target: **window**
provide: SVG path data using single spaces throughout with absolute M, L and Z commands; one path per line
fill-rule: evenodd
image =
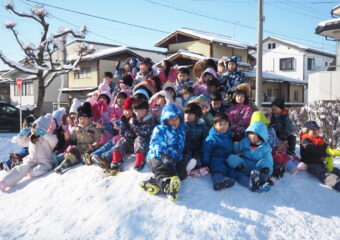
M 328 66 L 328 62 L 325 62 L 325 66 Z
M 280 61 L 280 70 L 294 70 L 294 65 L 295 61 L 294 60 L 296 59 L 292 58 L 281 58 Z
M 313 58 L 308 58 L 307 61 L 307 70 L 314 70 L 315 68 L 315 59 Z
M 276 47 L 276 43 L 272 43 L 272 48 L 275 49 Z
M 274 93 L 273 97 L 281 97 L 279 93 L 279 89 L 274 89 Z
M 81 68 L 80 71 L 74 72 L 74 78 L 76 79 L 91 78 L 91 68 L 89 67 L 85 68 Z
M 9 106 L 3 105 L 2 107 L 1 105 L 0 112 L 2 113 L 9 114 L 13 115 L 17 113 L 18 110 L 16 108 Z
M 268 49 L 271 49 L 272 48 L 272 44 L 269 43 L 268 45 Z
M 33 82 L 29 82 L 27 83 L 22 83 L 21 92 L 23 97 L 24 96 L 33 96 L 34 92 L 33 87 Z M 14 94 L 15 96 L 19 96 L 20 94 L 17 88 L 17 84 L 15 84 L 14 87 Z
M 296 89 L 294 92 L 294 101 L 298 101 L 299 99 L 299 93 Z
M 267 95 L 268 97 L 272 97 L 272 89 L 267 89 Z

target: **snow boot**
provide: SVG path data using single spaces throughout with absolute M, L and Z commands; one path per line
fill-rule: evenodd
M 251 171 L 249 184 L 249 188 L 252 192 L 256 192 L 260 187 L 260 173 L 258 171 L 254 170 L 252 171 Z
M 91 157 L 92 162 L 93 162 L 100 166 L 100 167 L 105 169 L 110 168 L 110 164 L 106 161 L 104 160 L 106 159 L 103 159 L 95 155 Z
M 189 176 L 194 177 L 202 177 L 208 174 L 209 172 L 209 168 L 207 167 L 200 167 L 202 168 L 192 170 L 191 172 L 190 170 Z
M 216 191 L 223 189 L 232 187 L 235 183 L 236 182 L 232 179 L 222 175 L 221 173 L 217 173 L 212 176 L 213 180 L 213 189 Z
M 135 159 L 134 168 L 135 170 L 140 171 L 142 170 L 145 164 L 145 154 L 143 153 L 136 153 L 135 155 Z
M 112 156 L 111 169 L 119 171 L 123 170 L 122 169 L 122 158 L 121 154 L 117 151 L 113 151 L 112 154 Z
M 82 161 L 84 164 L 89 166 L 93 164 L 93 161 L 92 161 L 89 153 L 84 153 L 82 157 Z
M 3 167 L 6 172 L 9 172 L 13 167 L 12 163 L 9 161 L 5 162 L 3 162 Z
M 190 175 L 190 172 L 195 168 L 197 164 L 197 160 L 193 158 L 189 160 L 186 166 L 186 169 L 187 175 Z
M 281 178 L 283 177 L 286 170 L 285 166 L 284 164 L 274 163 L 273 169 L 273 173 L 272 176 L 276 178 Z
M 174 176 L 172 177 L 164 178 L 163 181 L 163 190 L 167 195 L 167 197 L 170 201 L 175 202 L 178 198 L 179 197 L 178 192 L 180 188 L 181 184 L 181 182 L 178 176 Z
M 55 172 L 59 174 L 63 174 L 65 171 L 66 170 L 71 167 L 72 164 L 71 163 L 69 160 L 64 160 L 55 170 Z
M 158 194 L 160 190 L 157 184 L 155 179 L 153 178 L 151 178 L 148 180 L 140 182 L 140 186 L 142 190 L 152 195 L 154 195 Z

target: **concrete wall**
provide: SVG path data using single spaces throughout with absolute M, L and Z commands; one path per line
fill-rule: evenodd
M 98 86 L 97 66 L 97 61 L 92 61 L 88 62 L 83 62 L 79 63 L 79 67 L 82 68 L 86 68 L 90 67 L 91 69 L 91 73 L 89 77 L 85 78 L 76 79 L 74 78 L 75 74 L 74 72 L 69 72 L 68 74 L 68 78 L 69 88 L 81 88 L 94 87 Z
M 322 71 L 324 72 L 320 72 L 314 73 L 309 75 L 308 82 L 308 101 L 309 103 L 320 100 L 333 100 L 340 99 L 340 71 Z

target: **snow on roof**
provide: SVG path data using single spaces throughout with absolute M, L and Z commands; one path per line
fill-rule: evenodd
M 316 26 L 320 27 L 323 27 L 329 25 L 340 23 L 340 18 L 334 18 L 332 19 L 326 20 L 321 22 Z
M 97 89 L 97 87 L 89 87 L 87 88 L 64 88 L 60 90 L 63 92 L 69 92 L 84 91 L 92 91 Z
M 16 108 L 23 110 L 27 110 L 28 109 L 30 111 L 34 110 L 36 107 L 36 105 L 32 105 L 26 104 L 28 105 L 17 105 Z
M 182 27 L 184 28 L 182 28 L 178 29 L 174 32 L 170 34 L 158 43 L 157 42 L 156 46 L 160 43 L 164 41 L 166 39 L 177 33 L 183 33 L 198 37 L 202 39 L 205 39 L 209 41 L 214 42 L 225 44 L 230 47 L 242 49 L 254 48 L 256 47 L 252 44 L 248 43 L 238 40 L 231 38 L 231 37 L 220 34 L 213 33 L 204 31 L 191 29 Z
M 336 6 L 331 10 L 331 13 L 334 15 L 340 16 L 339 12 L 340 14 L 340 4 Z
M 300 80 L 284 76 L 277 74 L 276 74 L 269 72 L 262 72 L 262 77 L 267 81 L 273 80 L 276 81 L 280 81 L 293 83 L 307 85 L 307 82 L 305 82 L 302 80 Z M 256 76 L 256 71 L 255 69 L 251 71 L 244 72 L 245 76 L 248 77 L 255 78 Z
M 336 54 L 332 52 L 326 51 L 321 49 L 315 48 L 302 44 L 294 42 L 287 40 L 282 39 L 275 37 L 269 36 L 262 42 L 268 41 L 266 40 L 272 39 L 281 42 L 291 45 L 295 46 L 296 47 L 305 51 L 309 51 L 323 55 L 327 55 L 328 56 L 330 55 L 334 57 L 336 56 Z

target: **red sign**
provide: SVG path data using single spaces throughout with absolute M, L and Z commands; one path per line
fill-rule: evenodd
M 16 78 L 17 89 L 20 91 L 22 86 L 23 78 Z

